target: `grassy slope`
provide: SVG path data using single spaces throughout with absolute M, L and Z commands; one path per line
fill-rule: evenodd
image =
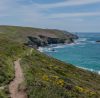
M 35 28 L 24 27 L 8 26 L 0 26 L 0 88 L 5 87 L 5 85 L 6 85 L 14 78 L 14 74 L 13 61 L 19 57 L 23 56 L 24 52 L 25 54 L 28 49 L 24 46 L 23 45 L 24 41 L 25 43 L 27 39 L 27 36 L 37 36 L 38 33 L 39 35 L 41 31 L 43 35 L 44 34 L 46 33 L 50 35 L 48 36 L 53 36 L 57 37 L 57 36 L 59 37 L 60 36 L 64 37 L 64 34 L 60 33 L 60 31 L 56 30 L 47 30 Z M 8 90 L 7 86 L 5 91 L 5 88 L 4 90 L 0 89 L 0 98 L 4 98 L 8 97 L 6 95 L 7 92 L 8 94 L 8 92 L 7 88 Z
M 21 63 L 24 70 L 25 77 L 27 85 L 27 90 L 29 97 L 29 98 L 33 98 L 34 95 L 35 97 L 36 98 L 65 98 L 69 97 L 69 98 L 73 96 L 77 98 L 81 96 L 81 98 L 88 98 L 88 96 L 93 96 L 93 98 L 99 98 L 100 90 L 100 86 L 99 82 L 100 80 L 100 76 L 97 75 L 90 72 L 84 71 L 75 67 L 72 66 L 72 65 L 61 62 L 52 58 L 48 57 L 43 54 L 42 54 L 35 50 L 34 49 L 32 55 L 25 56 L 28 52 L 30 50 L 29 48 L 24 46 L 23 43 L 24 42 L 26 41 L 26 38 L 28 35 L 35 36 L 35 32 L 37 31 L 41 32 L 40 31 L 45 33 L 43 29 L 24 28 L 18 27 L 0 26 L 0 87 L 7 85 L 14 77 L 13 61 L 20 57 L 22 58 L 22 62 Z M 65 35 L 59 32 L 61 31 L 53 30 L 55 31 L 49 30 L 47 30 L 48 34 L 50 34 L 50 36 L 59 36 L 59 35 L 63 37 Z M 8 90 L 3 89 L 5 90 L 0 90 L 0 98 L 7 98 L 6 92 L 7 94 L 8 92 Z
M 22 59 L 21 65 L 23 66 L 24 72 L 26 79 L 27 86 L 27 90 L 29 97 L 30 98 L 66 98 L 99 98 L 100 94 L 100 76 L 97 75 L 87 71 L 82 70 L 78 68 L 77 68 L 70 64 L 66 64 L 60 61 L 47 56 L 35 50 L 34 49 L 32 55 L 26 56 Z
M 50 37 L 51 37 L 66 38 L 67 37 L 64 33 L 66 32 L 64 31 L 57 30 L 45 29 L 41 29 L 35 28 L 25 27 L 11 26 L 0 26 L 0 34 L 5 34 L 9 36 L 7 37 L 9 37 L 13 40 L 17 41 L 18 43 L 18 41 L 23 43 L 23 42 L 27 41 L 27 36 L 33 36 L 42 35 L 46 35 Z
M 23 55 L 27 50 L 25 46 L 22 46 L 24 45 L 20 43 L 15 41 L 8 36 L 8 34 L 2 33 L 0 33 L 0 88 L 5 87 L 5 89 L 0 89 L 0 98 L 7 98 L 9 97 L 5 94 L 8 94 L 8 89 L 7 84 L 14 78 L 14 74 L 13 61 L 20 57 L 24 56 Z

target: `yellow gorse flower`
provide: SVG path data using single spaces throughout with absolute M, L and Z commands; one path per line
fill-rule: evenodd
M 78 92 L 86 93 L 90 95 L 95 95 L 96 93 L 88 89 L 80 87 L 81 86 L 76 86 L 76 88 L 75 86 L 76 90 L 80 91 Z
M 43 75 L 42 79 L 46 81 L 50 80 L 49 79 L 47 75 Z
M 61 86 L 65 85 L 64 84 L 64 80 L 60 79 L 58 81 L 57 79 L 57 84 Z
M 77 91 L 78 90 L 80 92 L 84 92 L 84 89 L 82 87 L 78 86 L 75 87 Z

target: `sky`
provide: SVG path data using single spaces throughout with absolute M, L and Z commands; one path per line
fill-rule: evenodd
M 0 0 L 0 25 L 10 25 L 25 26 L 43 28 L 57 29 L 66 30 L 72 32 L 100 32 L 100 0 Z

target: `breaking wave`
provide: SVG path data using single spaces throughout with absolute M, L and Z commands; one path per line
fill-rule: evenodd
M 78 66 L 76 66 L 76 67 L 89 71 L 94 72 L 100 75 L 100 70 L 96 70 L 89 68 L 82 67 Z

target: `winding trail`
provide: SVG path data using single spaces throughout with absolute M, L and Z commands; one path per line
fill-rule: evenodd
M 27 98 L 27 95 L 24 89 L 23 88 L 25 87 L 21 87 L 19 91 L 19 87 L 24 81 L 24 77 L 20 64 L 20 59 L 18 59 L 18 60 L 14 62 L 15 68 L 15 77 L 13 81 L 9 84 L 9 88 L 10 96 L 12 98 Z

